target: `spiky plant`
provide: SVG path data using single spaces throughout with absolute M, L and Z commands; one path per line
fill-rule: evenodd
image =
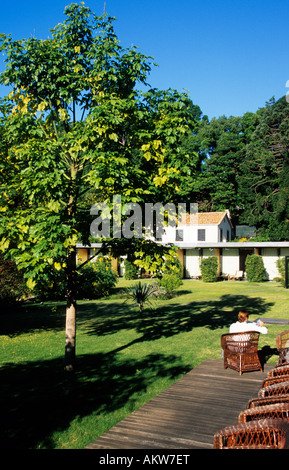
M 141 283 L 139 280 L 138 284 L 133 285 L 127 288 L 127 294 L 129 298 L 133 300 L 133 302 L 139 306 L 139 310 L 140 316 L 142 316 L 143 308 L 143 307 L 146 302 L 150 303 L 149 297 L 151 297 L 157 290 L 156 286 L 151 284 Z

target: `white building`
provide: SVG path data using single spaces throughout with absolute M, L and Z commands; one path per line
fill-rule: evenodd
M 267 275 L 267 279 L 270 280 L 280 276 L 276 263 L 278 259 L 285 256 L 289 256 L 289 242 L 254 242 L 256 241 L 235 242 L 231 241 L 233 237 L 233 228 L 228 210 L 223 212 L 205 213 L 198 213 L 191 217 L 188 215 L 181 220 L 176 227 L 168 226 L 164 228 L 164 232 L 162 239 L 159 243 L 168 244 L 172 244 L 178 248 L 178 255 L 183 267 L 183 278 L 196 278 L 200 276 L 200 266 L 202 258 L 212 256 L 217 256 L 219 264 L 219 276 L 226 278 L 235 275 L 238 271 L 242 271 L 245 278 L 245 265 L 246 257 L 251 254 L 257 254 L 262 256 Z M 78 245 L 78 254 L 84 262 L 93 252 L 94 248 L 99 248 L 101 244 L 92 244 L 89 248 L 82 245 Z M 119 265 L 118 260 L 112 260 L 114 268 L 119 271 Z
M 245 265 L 246 257 L 251 254 L 258 254 L 262 256 L 267 275 L 267 279 L 270 280 L 280 276 L 276 263 L 279 258 L 289 255 L 289 242 L 256 242 L 252 241 L 240 242 L 232 242 L 233 234 L 233 227 L 230 218 L 229 211 L 218 212 L 198 213 L 192 216 L 188 215 L 182 219 L 176 227 L 166 227 L 164 235 L 162 239 L 162 243 L 172 243 L 179 248 L 179 257 L 183 265 L 185 278 L 196 278 L 200 276 L 200 266 L 202 258 L 212 256 L 217 256 L 219 263 L 219 275 L 225 278 L 233 276 L 240 270 L 245 278 Z
M 227 242 L 232 239 L 232 232 L 233 228 L 228 211 L 223 212 L 219 212 L 197 213 L 192 215 L 187 214 L 178 222 L 176 226 L 168 226 L 164 228 L 164 234 L 162 238 L 162 243 L 173 243 L 177 242 L 194 243 L 198 242 L 201 243 L 206 243 Z
M 257 254 L 262 256 L 268 280 L 272 280 L 280 276 L 276 263 L 278 259 L 285 256 L 289 256 L 289 242 L 249 242 L 234 242 L 198 243 L 184 243 L 176 242 L 175 244 L 178 248 L 179 257 L 182 262 L 184 269 L 184 278 L 191 278 L 200 276 L 200 265 L 202 258 L 210 256 L 217 256 L 219 263 L 219 275 L 224 278 L 235 275 L 238 271 L 242 271 L 245 278 L 245 265 L 246 257 L 251 254 Z

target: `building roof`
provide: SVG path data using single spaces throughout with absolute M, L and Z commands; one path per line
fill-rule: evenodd
M 226 242 L 183 242 L 177 241 L 172 244 L 180 249 L 207 248 L 223 248 L 227 249 L 234 248 L 241 248 L 239 249 L 246 248 L 244 249 L 253 248 L 289 248 L 289 241 L 269 242 L 257 242 L 253 241 L 241 242 L 230 242 L 232 241 Z
M 222 222 L 225 217 L 227 217 L 230 224 L 231 224 L 231 221 L 226 211 L 222 211 L 224 212 L 203 212 L 205 213 L 198 212 L 192 215 L 188 213 L 183 215 L 183 216 L 179 222 L 179 225 L 191 225 L 189 224 L 198 225 L 218 225 Z
M 173 245 L 181 249 L 204 248 L 266 248 L 289 248 L 289 241 L 269 242 L 257 242 L 253 241 L 241 242 L 183 242 L 175 241 Z M 84 245 L 80 243 L 75 246 L 78 248 L 99 248 L 103 245 L 100 243 L 91 243 L 91 245 Z M 172 244 L 168 243 L 156 242 L 157 244 L 171 246 Z

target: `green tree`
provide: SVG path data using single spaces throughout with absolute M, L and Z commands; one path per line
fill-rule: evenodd
M 144 94 L 144 102 L 146 106 L 150 111 L 150 118 L 148 125 L 147 143 L 143 147 L 147 161 L 145 164 L 145 169 L 154 175 L 155 157 L 156 148 L 163 153 L 162 160 L 158 167 L 158 171 L 152 181 L 151 193 L 155 200 L 160 200 L 166 202 L 191 202 L 190 195 L 194 189 L 197 175 L 200 170 L 200 165 L 201 161 L 196 140 L 195 141 L 201 121 L 202 113 L 198 105 L 194 105 L 192 101 L 187 94 L 181 93 L 171 89 L 166 91 L 153 89 Z
M 257 226 L 259 235 L 271 240 L 287 240 L 289 233 L 289 152 L 289 105 L 284 97 L 276 102 L 272 99 L 262 111 L 259 124 L 252 136 L 251 141 L 247 148 L 245 157 L 241 167 L 240 186 L 243 200 L 246 201 L 243 220 Z
M 23 273 L 18 270 L 16 264 L 10 259 L 5 259 L 1 253 L 0 256 L 0 307 L 7 309 L 7 307 L 11 306 L 15 307 L 19 301 L 23 300 L 27 297 L 29 293 L 23 275 Z
M 15 41 L 9 36 L 1 35 L 0 48 L 6 55 L 7 66 L 0 79 L 1 83 L 12 87 L 12 92 L 1 101 L 0 135 L 0 209 L 1 217 L 0 232 L 1 250 L 12 258 L 25 273 L 29 287 L 33 288 L 37 281 L 47 270 L 48 265 L 65 272 L 67 283 L 65 370 L 73 370 L 75 365 L 77 272 L 76 259 L 76 242 L 90 243 L 91 204 L 97 201 L 109 202 L 114 194 L 121 194 L 124 201 L 144 201 L 155 194 L 160 195 L 159 188 L 164 188 L 164 194 L 176 188 L 184 173 L 172 162 L 168 164 L 172 142 L 169 135 L 174 135 L 176 144 L 190 132 L 195 124 L 195 117 L 188 118 L 186 107 L 192 107 L 186 95 L 175 96 L 174 106 L 182 109 L 177 125 L 170 103 L 159 112 L 154 112 L 151 100 L 156 93 L 151 92 L 149 99 L 135 89 L 137 83 L 145 84 L 152 65 L 152 59 L 141 54 L 136 48 L 122 49 L 112 27 L 114 19 L 106 15 L 100 17 L 95 15 L 83 3 L 69 5 L 65 10 L 66 20 L 51 30 L 51 38 L 45 40 L 31 39 Z M 102 253 L 110 249 L 136 250 L 143 240 L 108 240 L 103 244 Z M 150 170 L 146 171 L 146 164 L 151 162 Z
M 236 208 L 240 209 L 243 205 L 243 201 L 240 196 L 239 183 L 240 166 L 245 156 L 246 146 L 250 139 L 250 137 L 258 122 L 258 116 L 252 113 L 246 113 L 243 117 L 223 116 L 217 119 L 213 119 L 209 122 L 204 121 L 199 130 L 198 137 L 201 151 L 203 152 L 203 167 L 197 185 L 200 193 L 199 206 L 205 210 L 220 210 L 229 209 L 233 217 L 238 217 L 240 212 Z

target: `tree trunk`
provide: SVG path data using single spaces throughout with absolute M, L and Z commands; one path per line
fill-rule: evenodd
M 68 253 L 67 264 L 67 295 L 66 318 L 66 329 L 65 352 L 65 371 L 73 371 L 75 368 L 75 364 L 76 336 L 76 248 L 72 247 Z

